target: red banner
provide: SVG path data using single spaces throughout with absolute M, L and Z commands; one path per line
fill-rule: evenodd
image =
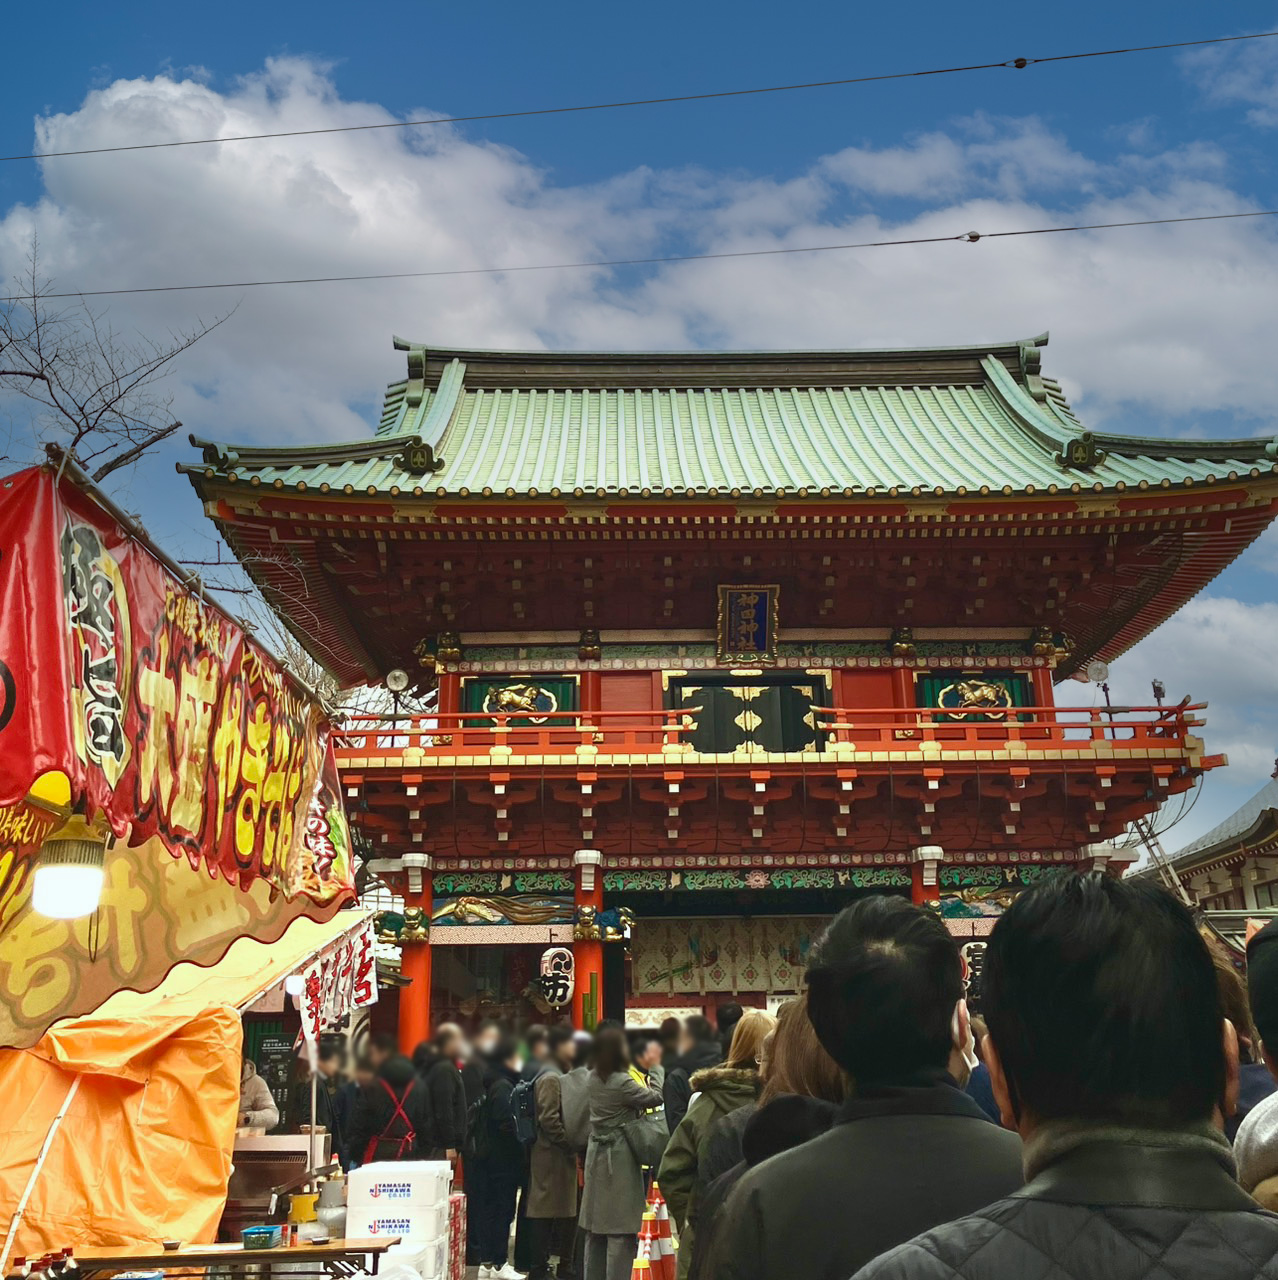
M 327 724 L 321 709 L 233 621 L 183 586 L 145 546 L 80 489 L 41 467 L 12 476 L 0 485 L 0 806 L 20 805 L 40 775 L 59 770 L 70 779 L 72 805 L 91 818 L 101 813 L 117 836 L 135 847 L 151 840 L 245 890 L 260 878 L 282 893 L 329 904 L 353 896 L 350 844 Z

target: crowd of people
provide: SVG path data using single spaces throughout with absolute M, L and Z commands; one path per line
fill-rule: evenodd
M 981 1017 L 970 1015 L 958 947 L 937 915 L 900 897 L 866 896 L 839 913 L 810 956 L 804 995 L 771 1014 L 724 1004 L 714 1024 L 699 1016 L 640 1031 L 605 1022 L 593 1034 L 533 1026 L 517 1038 L 497 1023 L 483 1023 L 470 1038 L 447 1024 L 409 1062 L 381 1037 L 371 1043 L 363 1081 L 333 1088 L 327 1106 L 347 1164 L 408 1156 L 461 1158 L 470 1205 L 469 1251 L 484 1280 L 589 1280 L 629 1280 L 651 1181 L 658 1181 L 679 1234 L 679 1280 L 1011 1280 L 1042 1276 L 1128 1280 L 1278 1276 L 1278 1095 L 1278 924 L 1260 931 L 1248 946 L 1247 980 L 1179 902 L 1155 885 L 1096 874 L 1052 877 L 1020 894 L 991 931 L 982 974 Z

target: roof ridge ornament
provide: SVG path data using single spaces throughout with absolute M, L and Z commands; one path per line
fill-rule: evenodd
M 1066 441 L 1061 452 L 1055 456 L 1055 461 L 1063 467 L 1078 469 L 1091 469 L 1103 463 L 1108 456 L 1107 452 L 1099 447 L 1094 433 L 1086 431 Z
M 418 435 L 399 438 L 402 445 L 402 452 L 395 454 L 392 459 L 393 464 L 400 469 L 412 475 L 419 476 L 438 471 L 444 466 L 443 460 L 436 456 L 431 446 Z
M 424 348 L 409 347 L 407 351 L 407 385 L 405 395 L 407 407 L 411 409 L 419 407 L 424 397 L 426 384 L 426 362 L 427 354 Z
M 1026 389 L 1036 402 L 1047 403 L 1048 391 L 1041 374 L 1042 349 L 1049 339 L 1046 332 L 1036 337 L 1019 343 L 1021 372 Z

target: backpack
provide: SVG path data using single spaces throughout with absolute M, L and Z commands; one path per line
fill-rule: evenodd
M 514 1119 L 516 1136 L 520 1142 L 526 1146 L 531 1145 L 537 1137 L 535 1094 L 536 1084 L 541 1072 L 535 1078 L 518 1080 L 511 1093 L 510 1104 Z
M 586 1151 L 590 1134 L 590 1112 L 589 1101 L 590 1069 L 578 1066 L 560 1077 L 561 1112 L 565 1131 L 570 1148 L 578 1153 Z
M 385 1079 L 379 1078 L 379 1082 L 393 1103 L 394 1109 L 390 1118 L 380 1134 L 370 1139 L 364 1152 L 363 1164 L 379 1161 L 403 1159 L 406 1153 L 411 1153 L 416 1144 L 415 1128 L 404 1109 L 416 1083 L 416 1079 L 410 1082 L 402 1097 L 398 1097 Z

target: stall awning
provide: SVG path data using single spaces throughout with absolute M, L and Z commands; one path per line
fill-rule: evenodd
M 249 937 L 234 942 L 220 961 L 207 969 L 185 962 L 174 967 L 156 989 L 147 993 L 120 991 L 106 1000 L 96 1012 L 94 1018 L 130 1020 L 146 1016 L 169 1017 L 197 1012 L 218 1005 L 229 1005 L 242 1012 L 289 975 L 340 961 L 347 942 L 356 945 L 367 935 L 371 962 L 371 911 L 358 909 L 340 912 L 324 923 L 304 918 L 294 921 L 280 939 L 268 945 Z
M 202 596 L 189 578 L 70 466 L 64 476 L 42 467 L 13 475 L 0 488 L 0 1046 L 29 1047 L 56 1021 L 92 1012 L 117 990 L 153 990 L 176 963 L 215 964 L 241 936 L 272 944 L 301 916 L 325 922 L 354 898 L 353 862 L 326 712 L 317 699 L 235 621 Z M 45 847 L 73 813 L 87 821 L 101 841 L 102 884 L 96 912 L 68 921 L 35 911 L 32 890 Z

